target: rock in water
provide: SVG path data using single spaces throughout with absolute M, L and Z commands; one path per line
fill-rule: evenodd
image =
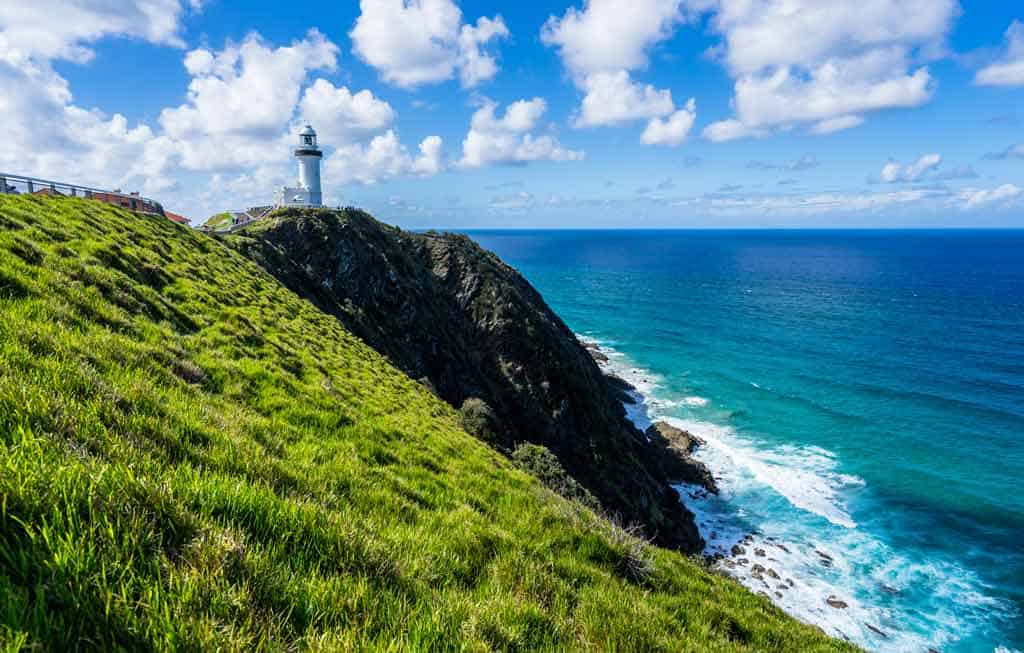
M 620 394 L 569 329 L 519 273 L 466 236 L 434 233 L 415 234 L 382 224 L 360 210 L 286 209 L 224 238 L 227 243 L 255 261 L 293 291 L 317 305 L 415 379 L 427 378 L 437 395 L 456 408 L 472 397 L 485 402 L 495 414 L 495 447 L 512 450 L 514 443 L 526 441 L 544 445 L 556 455 L 565 470 L 600 501 L 606 512 L 641 526 L 659 544 L 694 553 L 704 547 L 691 513 L 684 508 L 670 482 L 681 478 L 666 473 L 664 448 L 653 446 L 626 418 Z
M 700 438 L 664 422 L 657 422 L 647 429 L 645 434 L 655 448 L 662 453 L 659 458 L 664 474 L 672 480 L 698 485 L 717 495 L 718 489 L 712 474 L 704 464 L 694 459 L 691 454 L 701 445 L 706 443 Z

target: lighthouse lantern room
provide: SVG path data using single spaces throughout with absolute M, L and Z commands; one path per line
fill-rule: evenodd
M 293 153 L 298 162 L 299 178 L 297 187 L 283 187 L 277 192 L 276 202 L 277 206 L 322 206 L 322 196 L 320 172 L 322 153 L 317 143 L 317 136 L 315 130 L 308 124 L 299 134 L 299 142 Z

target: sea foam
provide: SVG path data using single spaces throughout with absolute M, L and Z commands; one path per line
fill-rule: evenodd
M 580 340 L 597 345 L 608 358 L 600 367 L 634 385 L 635 404 L 626 404 L 628 417 L 641 429 L 661 420 L 700 436 L 706 443 L 694 455 L 711 469 L 720 491 L 716 496 L 697 486 L 681 485 L 675 487 L 692 513 L 706 542 L 705 555 L 714 560 L 714 564 L 752 590 L 762 593 L 792 616 L 870 650 L 918 651 L 949 646 L 991 622 L 992 615 L 1008 612 L 1006 604 L 986 596 L 984 585 L 970 572 L 949 561 L 919 560 L 893 549 L 882 538 L 859 527 L 846 501 L 866 488 L 860 477 L 842 473 L 836 454 L 818 446 L 772 445 L 745 437 L 727 424 L 716 423 L 701 414 L 712 402 L 694 393 L 675 398 L 665 389 L 665 378 L 634 363 L 610 342 L 581 335 Z

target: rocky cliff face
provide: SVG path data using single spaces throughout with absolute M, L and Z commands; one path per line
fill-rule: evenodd
M 691 515 L 682 505 L 668 481 L 702 477 L 685 455 L 667 465 L 665 458 L 681 450 L 653 443 L 629 423 L 613 386 L 567 327 L 520 274 L 465 236 L 433 233 L 414 234 L 381 224 L 362 211 L 286 210 L 226 238 L 226 242 L 253 259 L 284 284 L 342 322 L 349 329 L 415 379 L 420 379 L 455 408 L 474 397 L 487 403 L 496 417 L 494 445 L 507 450 L 524 441 L 545 445 L 577 481 L 597 497 L 607 511 L 639 524 L 656 543 L 693 552 L 703 546 Z

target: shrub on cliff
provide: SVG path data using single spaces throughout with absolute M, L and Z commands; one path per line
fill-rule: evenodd
M 499 444 L 500 434 L 497 417 L 489 405 L 479 398 L 471 397 L 465 400 L 459 410 L 460 422 L 463 428 L 469 433 L 488 443 L 495 445 Z
M 596 512 L 601 512 L 601 504 L 587 489 L 583 487 L 565 471 L 558 459 L 553 453 L 544 446 L 530 443 L 522 443 L 516 447 L 512 454 L 512 459 L 517 467 L 536 477 L 547 487 L 557 494 L 568 499 L 577 501 Z

